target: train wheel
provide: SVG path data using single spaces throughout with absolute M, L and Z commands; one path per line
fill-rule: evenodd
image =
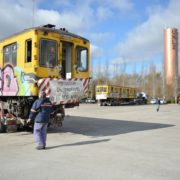
M 24 118 L 28 118 L 29 113 L 30 109 L 29 104 L 26 103 L 24 109 Z
M 19 114 L 18 115 L 23 119 L 27 119 L 29 114 L 30 108 L 28 103 L 22 103 L 24 102 L 20 103 L 19 108 Z

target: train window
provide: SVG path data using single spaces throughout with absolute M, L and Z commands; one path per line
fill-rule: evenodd
M 26 57 L 25 62 L 27 62 L 27 63 L 32 61 L 32 40 L 27 40 L 26 43 Z
M 97 92 L 101 92 L 101 88 L 99 86 L 97 89 Z
M 42 39 L 40 42 L 40 66 L 49 67 L 47 68 L 52 68 L 56 66 L 57 66 L 57 42 L 55 41 Z
M 15 67 L 17 64 L 17 43 L 14 43 L 10 45 L 4 47 L 3 53 L 4 59 L 4 64 L 7 63 L 13 64 Z
M 77 68 L 79 71 L 87 71 L 88 67 L 88 52 L 86 48 L 82 47 L 80 47 L 80 46 L 76 48 L 76 56 L 77 54 L 76 58 Z
M 96 92 L 107 92 L 107 88 L 105 87 L 98 87 L 97 89 L 96 87 Z

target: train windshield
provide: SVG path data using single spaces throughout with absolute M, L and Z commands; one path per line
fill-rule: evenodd
M 57 62 L 57 42 L 55 41 L 43 39 L 40 42 L 40 66 L 51 68 L 52 68 L 58 65 Z

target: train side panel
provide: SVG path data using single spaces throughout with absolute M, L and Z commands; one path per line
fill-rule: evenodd
M 126 103 L 134 102 L 134 101 L 136 98 L 137 89 L 132 87 L 127 87 L 111 85 L 97 85 L 96 88 L 96 100 L 98 100 L 99 104 L 102 105 L 120 105 Z

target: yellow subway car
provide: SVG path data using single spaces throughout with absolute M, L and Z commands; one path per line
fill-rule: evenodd
M 12 35 L 0 40 L 0 101 L 2 102 L 4 109 L 4 113 L 11 112 L 17 117 L 24 119 L 28 118 L 29 111 L 32 104 L 38 97 L 38 94 L 41 90 L 46 92 L 47 96 L 51 97 L 57 109 L 65 105 L 68 107 L 68 103 L 71 107 L 78 104 L 78 94 L 81 89 L 87 91 L 89 79 L 90 55 L 90 42 L 85 38 L 69 32 L 65 29 L 56 29 L 54 25 L 48 24 L 41 27 L 33 27 Z M 64 85 L 65 89 L 61 89 Z
M 101 105 L 118 105 L 126 103 L 133 103 L 136 98 L 137 90 L 137 88 L 131 87 L 127 87 L 111 85 L 97 85 L 96 88 L 96 99 L 99 103 Z

